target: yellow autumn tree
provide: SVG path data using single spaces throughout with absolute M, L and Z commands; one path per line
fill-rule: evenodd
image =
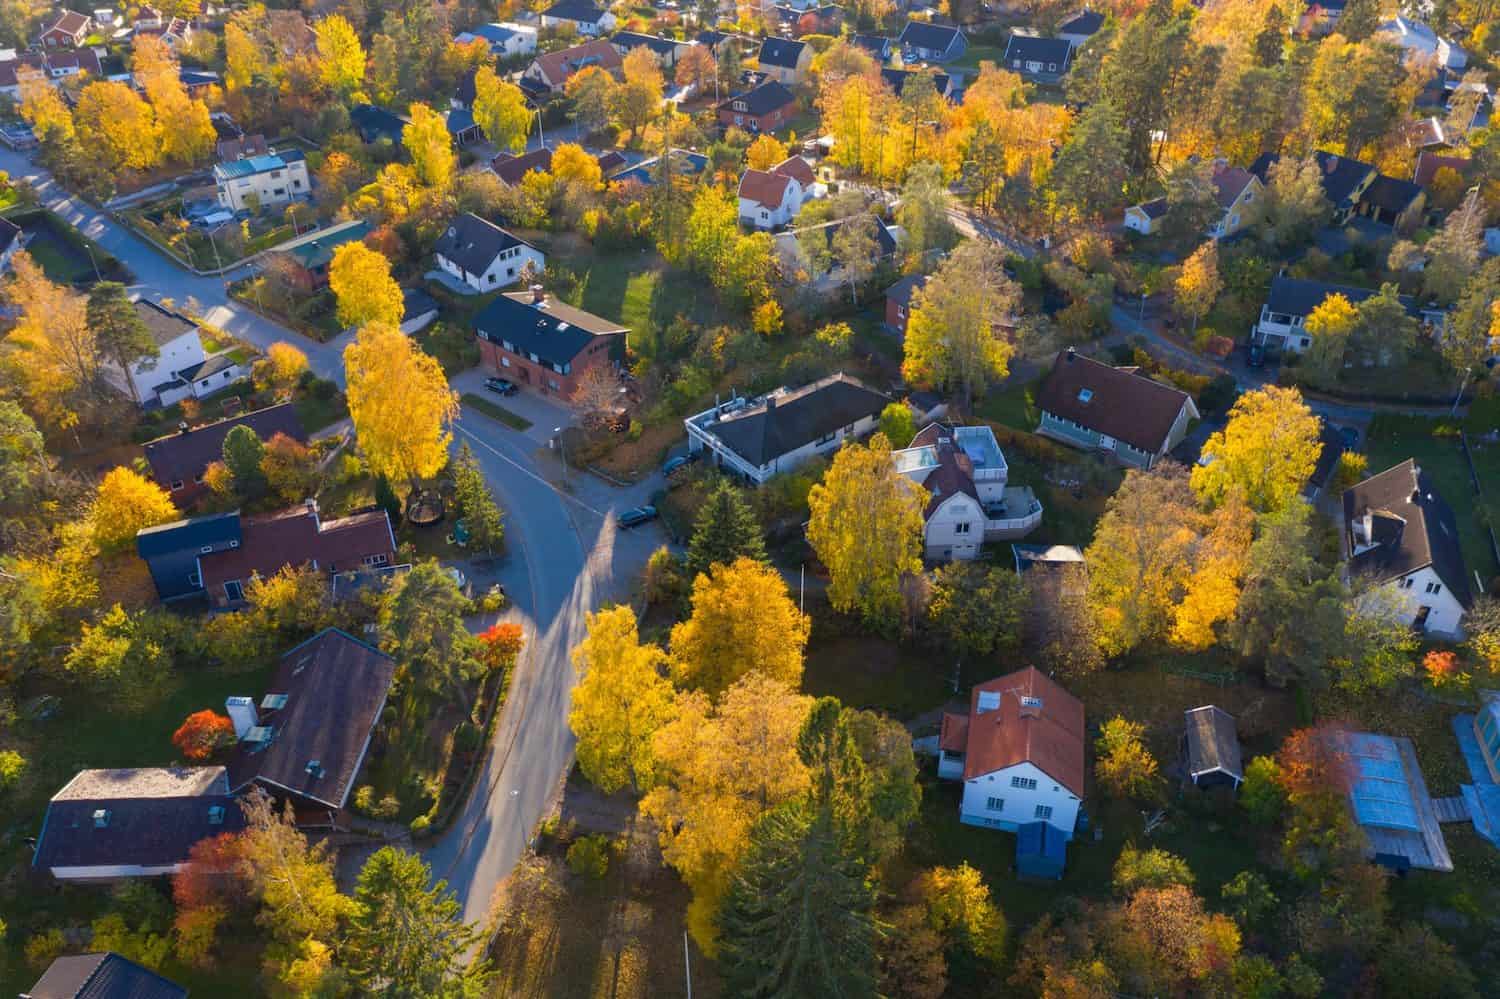
M 809 495 L 811 518 L 807 532 L 808 540 L 832 576 L 828 593 L 831 604 L 841 612 L 859 611 L 868 623 L 890 625 L 901 608 L 901 577 L 920 571 L 926 493 L 895 470 L 889 439 L 877 432 L 867 446 L 852 444 L 840 449 L 822 483 L 815 485 Z
M 301 378 L 310 368 L 306 354 L 291 344 L 278 341 L 267 347 L 266 357 L 254 366 L 253 375 L 257 386 L 271 389 L 278 398 L 288 398 Z
M 1203 651 L 1217 642 L 1216 626 L 1231 619 L 1237 610 L 1252 537 L 1254 518 L 1236 490 L 1214 511 L 1212 527 L 1193 553 L 1192 570 L 1184 584 L 1184 591 L 1173 612 L 1170 640 L 1174 646 L 1189 651 Z
M 988 385 L 1005 379 L 1015 347 L 999 328 L 1016 310 L 1022 297 L 1019 287 L 1005 275 L 1003 253 L 986 241 L 969 240 L 960 245 L 914 295 L 904 344 L 903 377 L 909 382 L 924 386 L 944 386 L 958 390 L 965 405 L 986 391 Z
M 743 557 L 728 565 L 716 565 L 697 577 L 693 584 L 691 617 L 673 627 L 670 642 L 672 679 L 680 686 L 701 690 L 715 699 L 749 671 L 757 671 L 797 689 L 801 684 L 804 651 L 810 632 L 810 619 L 798 610 L 779 571 L 761 562 Z
M 391 275 L 389 259 L 358 240 L 340 245 L 335 251 L 329 269 L 329 285 L 336 298 L 338 321 L 346 328 L 374 322 L 398 327 L 404 316 L 403 291 Z
M 1346 296 L 1333 293 L 1317 305 L 1304 321 L 1304 330 L 1311 341 L 1304 351 L 1304 365 L 1323 381 L 1332 382 L 1337 378 L 1343 367 L 1345 353 L 1350 339 L 1358 328 L 1360 320 L 1358 311 Z
M 654 734 L 675 715 L 674 689 L 662 672 L 667 657 L 657 645 L 640 643 L 635 614 L 629 606 L 617 606 L 588 616 L 586 637 L 572 653 L 573 664 L 581 677 L 572 695 L 569 725 L 577 740 L 577 755 L 582 774 L 608 795 L 627 787 L 640 793 L 656 785 L 658 767 L 653 745 Z
M 717 944 L 715 917 L 740 860 L 748 847 L 751 829 L 756 820 L 779 805 L 805 794 L 809 787 L 809 773 L 798 752 L 798 738 L 813 700 L 760 673 L 750 673 L 729 688 L 715 706 L 701 690 L 678 695 L 676 717 L 657 731 L 652 744 L 667 781 L 653 790 L 641 801 L 641 812 L 658 823 L 664 860 L 676 870 L 693 892 L 687 916 L 689 930 L 704 952 L 714 954 Z
M 134 541 L 137 532 L 141 529 L 172 521 L 180 516 L 167 491 L 130 468 L 119 466 L 107 473 L 98 487 L 90 515 L 95 541 L 103 551 L 126 550 Z
M 72 112 L 62 98 L 60 91 L 41 73 L 18 72 L 16 78 L 18 86 L 19 111 L 41 144 L 48 147 L 70 143 L 76 138 Z
M 787 147 L 773 136 L 768 133 L 763 133 L 754 140 L 746 151 L 747 163 L 750 168 L 763 171 L 769 171 L 778 164 L 786 160 L 788 155 Z
M 100 383 L 100 353 L 94 332 L 87 321 L 86 297 L 49 280 L 27 251 L 16 252 L 11 265 L 13 279 L 5 286 L 5 297 L 19 312 L 16 322 L 5 341 L 19 352 L 22 361 L 14 366 L 25 394 L 43 420 L 59 428 L 71 427 L 77 420 L 73 396 L 81 392 L 92 392 Z
M 162 156 L 161 131 L 152 108 L 128 85 L 114 81 L 102 80 L 87 84 L 80 93 L 74 114 L 74 123 L 80 143 L 112 173 L 123 169 L 146 170 L 158 164 Z
M 138 35 L 132 44 L 132 73 L 145 92 L 160 128 L 162 157 L 172 162 L 190 164 L 206 159 L 214 148 L 217 138 L 206 104 L 191 99 L 182 81 L 176 55 L 158 36 Z
M 451 187 L 457 167 L 456 156 L 445 118 L 424 104 L 411 104 L 409 111 L 409 124 L 404 128 L 402 140 L 416 175 L 424 186 L 438 192 L 446 192 Z
M 1273 385 L 1241 395 L 1230 411 L 1226 426 L 1209 437 L 1202 450 L 1203 461 L 1192 469 L 1191 484 L 1198 496 L 1217 504 L 1233 491 L 1242 492 L 1248 505 L 1258 513 L 1277 512 L 1298 497 L 1314 471 L 1320 452 L 1321 422 L 1306 405 L 1298 389 Z
M 351 95 L 363 85 L 366 67 L 366 55 L 357 33 L 348 20 L 340 14 L 334 14 L 315 21 L 314 28 L 323 82 L 343 98 Z
M 362 328 L 344 351 L 348 405 L 359 444 L 373 473 L 394 480 L 409 480 L 415 488 L 417 479 L 434 475 L 446 465 L 451 437 L 448 426 L 458 411 L 458 397 L 449 387 L 438 360 L 417 348 L 397 327 L 377 321 Z
M 1184 263 L 1180 273 L 1173 285 L 1175 308 L 1179 314 L 1192 319 L 1194 332 L 1198 323 L 1212 308 L 1223 286 L 1218 270 L 1217 242 L 1208 239 Z
M 269 71 L 269 62 L 265 52 L 254 36 L 235 19 L 231 19 L 224 29 L 225 79 L 226 88 L 231 92 L 242 91 L 250 87 L 255 78 Z
M 533 113 L 519 87 L 503 79 L 489 66 L 482 66 L 475 75 L 475 96 L 473 104 L 473 116 L 486 138 L 500 150 L 519 154 L 526 148 L 527 138 Z

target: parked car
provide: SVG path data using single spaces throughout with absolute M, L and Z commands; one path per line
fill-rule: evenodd
M 701 452 L 688 452 L 688 453 L 670 458 L 662 467 L 663 476 L 670 477 L 701 458 Z
M 488 377 L 485 381 L 485 388 L 502 396 L 508 396 L 516 394 L 519 390 L 518 386 L 507 379 L 498 377 Z
M 655 519 L 658 515 L 655 506 L 646 505 L 621 512 L 618 518 L 618 523 L 621 529 L 628 529 L 639 526 Z
M 1250 344 L 1248 350 L 1248 365 L 1253 368 L 1259 368 L 1264 366 L 1265 362 L 1265 349 L 1263 345 L 1259 344 Z

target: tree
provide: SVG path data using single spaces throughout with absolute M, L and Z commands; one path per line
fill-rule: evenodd
M 1220 502 L 1234 490 L 1240 491 L 1254 511 L 1275 513 L 1296 501 L 1314 471 L 1321 449 L 1321 421 L 1311 413 L 1297 389 L 1270 386 L 1240 395 L 1231 409 L 1226 427 L 1210 436 L 1202 451 L 1206 459 L 1192 469 L 1191 482 L 1194 491 L 1207 502 Z
M 96 394 L 102 380 L 100 372 L 101 355 L 87 319 L 84 297 L 47 279 L 41 268 L 24 249 L 13 256 L 11 264 L 12 279 L 5 290 L 6 297 L 21 313 L 5 342 L 16 350 L 23 362 L 17 366 L 23 391 L 43 420 L 65 430 L 78 424 L 76 396 L 81 392 Z
M 1127 844 L 1116 859 L 1112 875 L 1113 887 L 1117 893 L 1127 896 L 1142 888 L 1160 889 L 1175 884 L 1191 887 L 1196 879 L 1186 861 L 1164 850 L 1154 848 L 1139 850 L 1132 844 Z
M 640 643 L 635 616 L 629 606 L 617 606 L 588 615 L 586 636 L 571 655 L 580 679 L 572 694 L 569 725 L 578 741 L 577 752 L 581 773 L 607 794 L 627 787 L 636 792 L 648 791 L 658 783 L 659 767 L 653 747 L 654 734 L 675 716 L 672 684 L 662 675 L 667 656 L 657 645 Z
M 695 45 L 690 47 L 678 58 L 674 73 L 674 82 L 680 87 L 695 86 L 704 93 L 717 76 L 718 68 L 712 48 L 705 45 Z
M 597 203 L 599 193 L 604 187 L 603 173 L 597 158 L 575 143 L 562 143 L 552 153 L 552 174 L 558 189 L 564 211 L 569 219 L 578 220 L 592 206 Z
M 1356 306 L 1359 322 L 1353 333 L 1351 345 L 1356 353 L 1381 366 L 1388 366 L 1396 362 L 1404 362 L 1417 341 L 1420 330 L 1419 322 L 1410 315 L 1400 298 L 1398 285 L 1387 283 L 1382 285 L 1380 292 L 1365 299 Z
M 313 26 L 323 82 L 342 98 L 346 98 L 363 86 L 366 68 L 366 55 L 357 33 L 348 20 L 340 14 L 333 14 L 316 20 Z
M 934 575 L 929 614 L 930 624 L 946 646 L 961 658 L 972 659 L 990 655 L 998 650 L 1016 648 L 1020 641 L 1022 616 L 1027 600 L 1021 580 L 1012 569 L 965 561 L 953 561 L 939 567 Z
M 1165 230 L 1176 239 L 1197 241 L 1222 214 L 1223 210 L 1218 204 L 1216 188 L 1213 183 L 1213 165 L 1210 161 L 1189 159 L 1183 161 L 1172 168 L 1165 179 L 1167 208 Z
M 1213 240 L 1207 240 L 1184 262 L 1181 272 L 1173 286 L 1175 306 L 1179 314 L 1192 318 L 1194 333 L 1198 323 L 1211 309 L 1223 287 L 1218 271 L 1217 243 Z
M 457 167 L 457 160 L 445 118 L 424 104 L 411 104 L 409 111 L 410 120 L 403 130 L 402 139 L 417 177 L 426 187 L 440 193 L 446 193 L 451 186 Z
M 1310 157 L 1299 159 L 1283 156 L 1270 165 L 1262 207 L 1261 223 L 1264 239 L 1279 247 L 1286 247 L 1305 241 L 1311 234 L 1331 213 L 1331 206 L 1323 191 L 1321 170 L 1315 158 Z
M 1312 340 L 1305 352 L 1304 363 L 1322 380 L 1330 383 L 1336 380 L 1343 368 L 1345 355 L 1350 339 L 1358 328 L 1359 318 L 1357 310 L 1343 294 L 1331 294 L 1317 305 L 1304 321 L 1304 329 Z
M 132 546 L 139 530 L 178 519 L 180 515 L 167 492 L 132 469 L 124 466 L 117 466 L 108 472 L 98 486 L 90 514 L 94 539 L 101 549 L 107 552 L 120 551 Z
M 402 677 L 422 692 L 441 697 L 472 715 L 475 697 L 471 689 L 484 671 L 475 640 L 463 623 L 468 604 L 449 572 L 433 560 L 419 563 L 393 583 L 385 593 L 380 612 L 383 649 L 395 659 Z
M 468 952 L 482 940 L 480 929 L 464 923 L 461 904 L 449 891 L 446 881 L 431 883 L 432 871 L 419 856 L 387 845 L 374 853 L 361 869 L 354 893 L 354 909 L 341 955 L 353 981 L 363 994 L 395 997 L 419 995 L 457 999 L 481 994 L 490 977 L 487 960 L 470 963 Z
M 764 171 L 768 171 L 788 158 L 788 148 L 769 133 L 763 133 L 752 142 L 746 151 L 747 164 L 749 168 Z
M 1477 266 L 1483 241 L 1483 233 L 1486 211 L 1477 190 L 1469 194 L 1459 206 L 1450 212 L 1441 229 L 1424 247 L 1429 258 L 1422 274 L 1424 293 L 1446 305 L 1456 301 Z
M 948 215 L 949 205 L 947 186 L 941 164 L 925 160 L 914 165 L 908 172 L 901 190 L 901 198 L 896 210 L 896 219 L 906 233 L 906 255 L 919 268 L 925 264 L 929 255 L 950 249 L 956 241 L 957 233 Z
M 690 618 L 672 627 L 670 664 L 673 680 L 681 687 L 700 690 L 715 699 L 747 673 L 757 672 L 797 689 L 801 684 L 804 649 L 810 633 L 810 620 L 797 609 L 778 570 L 752 558 L 741 557 L 730 564 L 714 564 L 693 582 Z
M 1157 761 L 1144 744 L 1144 726 L 1117 716 L 1104 723 L 1095 745 L 1096 756 L 1095 777 L 1108 794 L 1117 798 L 1153 799 L 1158 792 L 1161 780 Z
M 254 431 L 247 425 L 237 425 L 226 434 L 221 447 L 221 454 L 224 464 L 231 476 L 234 490 L 239 496 L 252 497 L 259 495 L 267 483 L 261 466 L 265 455 L 264 445 Z
M 914 292 L 907 328 L 902 374 L 908 381 L 925 386 L 938 385 L 959 388 L 964 407 L 991 385 L 1006 378 L 1014 348 L 1000 330 L 1013 314 L 1020 300 L 1019 288 L 1005 275 L 1003 257 L 996 246 L 986 241 L 968 241 L 948 256 L 923 287 Z
M 314 496 L 317 485 L 317 460 L 310 448 L 287 434 L 278 432 L 264 445 L 259 469 L 262 479 L 275 495 L 288 504 L 300 502 Z
M 1381 15 L 1381 8 L 1377 0 L 1350 0 L 1337 23 L 1337 32 L 1351 42 L 1363 42 L 1371 36 L 1379 26 Z
M 1091 103 L 1076 120 L 1065 143 L 1057 154 L 1050 181 L 1058 202 L 1073 216 L 1084 219 L 1099 217 L 1123 204 L 1126 178 L 1126 136 L 1118 114 L 1108 102 Z
M 879 254 L 877 223 L 874 217 L 865 212 L 845 219 L 835 230 L 829 243 L 829 251 L 832 258 L 842 270 L 851 292 L 851 300 L 857 305 L 858 288 L 870 279 L 874 272 Z
M 80 93 L 73 117 L 80 144 L 99 159 L 112 176 L 125 169 L 143 171 L 158 165 L 162 156 L 160 127 L 151 106 L 126 84 L 107 80 L 88 83 Z
M 1109 947 L 1122 976 L 1138 994 L 1186 993 L 1193 990 L 1189 983 L 1207 984 L 1207 980 L 1228 974 L 1241 947 L 1238 929 L 1226 916 L 1205 914 L 1201 900 L 1183 885 L 1172 885 L 1159 889 L 1143 888 L 1130 897 L 1111 924 Z M 1195 991 L 1212 991 L 1204 987 Z
M 304 352 L 289 343 L 278 341 L 268 346 L 265 359 L 256 362 L 252 373 L 257 387 L 268 389 L 279 399 L 286 399 L 290 397 L 309 367 L 307 356 Z
M 26 502 L 36 492 L 38 485 L 51 474 L 52 463 L 46 451 L 45 439 L 35 423 L 16 401 L 0 399 L 0 508 L 13 509 Z
M 830 573 L 829 600 L 842 613 L 858 610 L 869 625 L 890 626 L 901 605 L 900 583 L 903 576 L 920 570 L 926 497 L 922 490 L 895 470 L 889 441 L 877 432 L 867 446 L 849 445 L 838 451 L 824 481 L 814 486 L 809 495 L 810 521 L 807 533 L 809 542 Z
M 20 753 L 14 750 L 0 751 L 0 794 L 9 791 L 18 784 L 28 765 L 27 759 Z
M 359 241 L 351 241 L 336 247 L 329 269 L 329 285 L 336 298 L 339 324 L 344 327 L 362 327 L 375 322 L 398 328 L 404 316 L 404 300 L 401 288 L 391 275 L 389 259 Z
M 98 350 L 125 371 L 141 359 L 159 357 L 159 348 L 123 285 L 116 282 L 99 282 L 91 289 L 87 299 L 86 320 Z M 134 382 L 128 379 L 133 396 L 135 392 Z
M 474 120 L 485 134 L 486 138 L 500 150 L 518 154 L 524 151 L 533 113 L 527 105 L 524 93 L 516 85 L 501 79 L 492 67 L 486 65 L 479 68 L 474 79 L 475 95 L 473 106 Z
M 235 741 L 234 725 L 228 717 L 211 710 L 201 710 L 188 716 L 172 737 L 172 743 L 185 758 L 191 761 L 200 761 L 208 759 L 219 749 L 231 744 Z
M 807 793 L 809 774 L 797 751 L 798 738 L 812 701 L 778 682 L 753 671 L 725 692 L 715 707 L 704 692 L 679 694 L 676 717 L 657 731 L 652 745 L 667 782 L 653 789 L 641 802 L 641 812 L 657 822 L 664 860 L 679 872 L 694 894 L 687 915 L 688 927 L 697 943 L 709 953 L 716 951 L 716 914 L 749 842 L 751 828 L 760 816 Z
M 493 553 L 503 544 L 504 529 L 502 516 L 473 452 L 465 441 L 452 467 L 457 511 L 468 533 L 468 544 L 477 550 Z
M 879 431 L 887 437 L 893 447 L 902 448 L 909 446 L 917 431 L 912 409 L 903 402 L 891 402 L 882 410 L 879 420 Z
M 1476 979 L 1471 969 L 1460 957 L 1452 944 L 1442 938 L 1428 924 L 1408 922 L 1390 934 L 1380 948 L 1377 964 L 1380 982 L 1386 994 L 1422 999 L 1477 997 Z
M 948 941 L 950 947 L 961 946 L 982 960 L 998 966 L 1004 960 L 1007 926 L 1003 915 L 993 901 L 979 871 L 964 863 L 955 868 L 937 867 L 923 873 L 917 881 L 917 893 L 925 902 L 929 924 Z
M 686 558 L 686 567 L 693 576 L 708 572 L 714 564 L 728 565 L 742 558 L 768 562 L 761 525 L 741 490 L 725 479 L 716 486 L 699 509 Z
M 451 437 L 446 425 L 458 414 L 457 396 L 449 387 L 437 360 L 419 349 L 393 325 L 373 323 L 362 328 L 344 351 L 349 409 L 358 439 L 372 474 L 393 479 L 407 479 L 415 488 L 418 478 L 436 475 L 446 463 Z
M 311 847 L 303 833 L 297 829 L 289 807 L 279 815 L 271 799 L 259 790 L 240 800 L 248 822 L 239 847 L 254 893 L 262 905 L 258 920 L 278 942 L 289 943 L 309 939 L 333 941 L 341 920 L 352 911 L 351 899 L 339 893 L 325 842 Z
M 663 98 L 664 82 L 660 67 L 654 54 L 646 48 L 636 48 L 625 56 L 623 63 L 623 82 L 610 93 L 610 112 L 620 125 L 629 132 L 631 141 L 639 141 L 641 131 L 649 121 L 659 113 Z
M 1492 342 L 1500 339 L 1500 313 L 1493 305 L 1500 296 L 1500 259 L 1491 259 L 1481 266 L 1467 282 L 1454 310 L 1448 317 L 1439 347 L 1444 357 L 1461 379 L 1465 379 L 1483 365 L 1492 354 Z
M 1478 595 L 1463 620 L 1467 637 L 1466 647 L 1470 654 L 1485 668 L 1493 674 L 1500 673 L 1500 600 L 1488 595 Z
M 587 132 L 596 131 L 608 123 L 618 84 L 610 74 L 597 66 L 588 66 L 569 77 L 563 90 L 571 103 L 571 116 Z
M 1328 663 L 1336 686 L 1350 693 L 1359 694 L 1389 689 L 1398 681 L 1413 675 L 1416 670 L 1412 655 L 1420 644 L 1416 633 L 1410 626 L 1412 601 L 1403 594 L 1364 580 L 1356 580 L 1355 585 L 1345 597 L 1343 635 L 1336 654 Z

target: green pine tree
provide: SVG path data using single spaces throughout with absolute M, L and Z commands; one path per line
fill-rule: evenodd
M 468 532 L 470 547 L 492 553 L 503 544 L 504 532 L 502 516 L 475 457 L 465 442 L 453 467 L 456 506 Z
M 393 524 L 399 523 L 402 515 L 402 509 L 401 502 L 388 478 L 382 475 L 376 478 L 374 494 L 375 505 L 385 510 L 390 518 Z
M 768 561 L 762 530 L 755 514 L 738 489 L 726 481 L 721 483 L 710 495 L 698 514 L 687 557 L 687 566 L 692 576 L 705 572 L 714 564 L 731 564 L 741 556 L 764 562 Z
M 263 492 L 266 484 L 261 465 L 265 447 L 253 429 L 242 424 L 231 429 L 224 438 L 221 451 L 223 461 L 232 476 L 236 493 L 243 498 L 253 498 Z
M 98 350 L 126 370 L 139 360 L 159 357 L 159 347 L 130 299 L 125 286 L 117 282 L 99 282 L 91 289 L 86 306 L 86 323 L 95 336 Z

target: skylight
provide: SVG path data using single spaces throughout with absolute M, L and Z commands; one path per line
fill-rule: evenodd
M 1083 403 L 1087 403 L 1091 401 L 1093 394 L 1092 389 L 1084 388 L 1079 390 L 1078 397 L 1079 401 Z

